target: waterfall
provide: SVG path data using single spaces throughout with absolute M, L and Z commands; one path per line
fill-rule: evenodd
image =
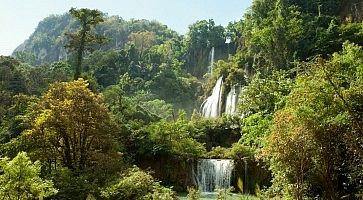
M 198 161 L 196 174 L 194 174 L 194 181 L 197 186 L 201 192 L 214 192 L 215 189 L 222 188 L 229 188 L 231 183 L 232 171 L 234 167 L 234 164 L 232 160 L 224 159 L 202 159 Z
M 215 53 L 215 49 L 216 48 L 212 47 L 210 52 L 209 55 L 210 61 L 209 72 L 211 75 L 213 71 L 214 59 Z
M 226 104 L 225 113 L 232 115 L 236 113 L 237 109 L 237 105 L 240 91 L 240 87 L 238 85 L 234 85 L 231 90 L 228 94 L 226 100 Z
M 202 112 L 202 116 L 207 117 L 216 117 L 220 116 L 221 112 L 221 107 L 222 101 L 221 103 L 222 93 L 223 77 L 220 77 L 217 81 L 217 82 L 214 88 L 213 88 L 211 96 L 210 96 L 202 103 L 201 107 Z

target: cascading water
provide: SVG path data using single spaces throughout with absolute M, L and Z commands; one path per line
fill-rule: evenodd
M 213 88 L 211 96 L 210 96 L 203 102 L 201 106 L 202 116 L 207 117 L 216 117 L 220 116 L 221 112 L 221 104 L 222 93 L 223 77 L 220 77 L 217 81 L 217 82 L 214 88 Z
M 240 91 L 240 87 L 238 85 L 234 85 L 231 90 L 228 94 L 226 100 L 226 104 L 225 113 L 232 115 L 236 113 L 237 109 L 237 105 Z
M 194 174 L 194 181 L 197 186 L 201 192 L 213 192 L 219 188 L 224 188 L 226 189 L 230 187 L 231 181 L 232 173 L 234 166 L 233 160 L 223 159 L 202 159 L 198 161 L 196 174 Z
M 210 53 L 209 54 L 210 60 L 209 73 L 212 74 L 213 70 L 214 61 L 215 49 L 216 48 L 212 47 Z

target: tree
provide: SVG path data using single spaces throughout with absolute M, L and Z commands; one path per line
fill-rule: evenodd
M 17 51 L 13 53 L 15 58 L 19 61 L 25 63 L 31 64 L 35 63 L 36 58 L 34 54 L 26 52 L 18 51 Z
M 258 113 L 265 115 L 273 114 L 276 111 L 284 106 L 285 97 L 289 94 L 293 85 L 293 80 L 290 78 L 288 73 L 283 71 L 279 72 L 276 71 L 270 76 L 265 77 L 259 73 L 255 75 L 249 85 L 245 87 L 241 97 L 240 112 L 246 117 L 253 114 Z
M 196 76 L 200 78 L 207 72 L 207 68 L 210 63 L 208 57 L 213 46 L 216 50 L 216 59 L 220 58 L 228 54 L 226 49 L 225 38 L 225 29 L 220 25 L 215 25 L 215 22 L 211 19 L 207 21 L 205 20 L 198 21 L 190 26 L 187 34 L 184 41 L 186 50 L 187 58 L 186 63 L 187 71 Z
M 93 71 L 93 75 L 97 81 L 97 83 L 105 88 L 108 86 L 116 84 L 120 77 L 120 75 L 125 74 L 128 70 L 129 65 L 130 61 L 129 62 L 128 52 L 124 49 L 120 50 L 116 50 L 100 51 L 94 52 L 86 62 L 87 65 L 90 66 L 91 71 Z
M 362 48 L 354 44 L 344 43 L 342 52 L 336 53 L 328 60 L 317 59 L 306 74 L 298 76 L 295 86 L 286 99 L 286 106 L 274 114 L 272 133 L 268 137 L 266 146 L 263 151 L 269 161 L 274 177 L 273 184 L 278 184 L 289 191 L 297 199 L 303 199 L 308 196 L 320 196 L 324 199 L 340 199 L 341 196 L 361 193 L 362 189 L 361 182 L 362 178 L 363 154 L 361 146 L 363 142 L 362 138 L 363 132 L 362 126 L 363 122 L 362 100 L 363 54 Z
M 0 195 L 2 199 L 7 200 L 16 200 L 23 199 L 21 200 L 43 199 L 43 197 L 48 197 L 53 195 L 57 193 L 57 190 L 53 186 L 52 181 L 47 180 L 40 178 L 41 166 L 39 160 L 33 163 L 29 158 L 25 152 L 21 152 L 12 160 L 10 162 L 8 158 L 3 158 L 0 162 L 0 168 L 1 172 L 0 179 Z
M 69 33 L 67 34 L 69 38 L 69 44 L 65 46 L 74 52 L 75 50 L 76 55 L 75 72 L 74 77 L 75 79 L 79 78 L 82 72 L 82 65 L 83 57 L 86 51 L 92 51 L 96 44 L 102 44 L 106 42 L 106 38 L 102 36 L 96 35 L 91 32 L 91 29 L 100 23 L 104 21 L 103 14 L 98 10 L 92 10 L 84 8 L 80 9 L 71 8 L 69 12 L 75 18 L 80 22 L 80 28 L 77 33 Z
M 268 0 L 255 0 L 252 6 L 252 9 L 246 16 L 243 26 L 244 26 L 243 30 L 244 46 L 247 48 L 246 51 L 253 60 L 253 67 L 257 70 L 264 73 L 269 73 L 275 69 L 290 69 L 292 66 L 291 62 L 295 60 L 295 54 L 299 49 L 297 45 L 302 38 L 304 33 L 303 25 L 304 22 L 301 16 L 301 13 L 297 7 L 287 3 L 283 0 L 274 1 Z
M 107 158 L 111 159 L 117 157 L 115 147 L 113 134 L 117 128 L 112 122 L 108 113 L 107 108 L 103 105 L 101 97 L 91 92 L 86 81 L 81 79 L 72 82 L 54 83 L 40 101 L 39 106 L 39 110 L 34 122 L 33 126 L 26 135 L 30 137 L 34 143 L 36 151 L 38 157 L 42 157 L 48 161 L 60 160 L 62 164 L 72 170 L 80 170 L 100 164 L 96 161 Z
M 30 114 L 33 113 L 33 108 L 38 100 L 35 96 L 28 96 L 23 94 L 19 94 L 12 97 L 13 104 L 7 110 L 7 114 L 3 116 L 5 117 L 3 123 L 2 121 L 3 128 L 0 132 L 0 143 L 7 143 L 12 139 L 18 137 L 22 132 L 30 127 L 30 118 L 31 120 Z M 3 153 L 9 153 L 8 151 Z
M 20 73 L 19 67 L 20 63 L 15 59 L 11 57 L 5 56 L 0 56 L 0 90 L 6 90 L 12 93 L 12 94 L 23 93 L 27 93 L 27 88 L 25 82 L 25 78 L 21 72 Z
M 144 50 L 151 47 L 154 44 L 155 40 L 155 33 L 146 31 L 147 32 L 143 32 L 131 33 L 129 36 L 129 40 L 133 42 L 137 49 L 138 48 L 140 52 L 140 58 L 142 58 Z
M 7 112 L 7 108 L 8 110 L 12 103 L 12 96 L 16 94 L 23 93 L 27 93 L 28 91 L 25 78 L 21 72 L 20 73 L 19 67 L 20 63 L 15 59 L 11 57 L 7 56 L 0 56 L 0 125 Z

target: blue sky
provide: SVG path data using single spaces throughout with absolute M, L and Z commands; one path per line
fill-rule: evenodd
M 20 44 L 29 37 L 36 27 L 39 22 L 44 18 L 52 14 L 62 14 L 68 11 L 72 7 L 82 8 L 80 7 L 96 8 L 110 15 L 118 15 L 126 19 L 131 19 L 129 18 L 156 20 L 183 34 L 187 31 L 188 26 L 198 20 L 205 19 L 214 19 L 217 24 L 227 25 L 231 21 L 241 19 L 247 8 L 252 4 L 252 0 L 0 0 L 0 55 L 8 55 Z

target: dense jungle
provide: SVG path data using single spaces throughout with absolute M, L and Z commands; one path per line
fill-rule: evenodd
M 98 9 L 74 8 L 61 15 L 52 15 L 42 20 L 28 39 L 17 47 L 10 56 L 0 56 L 0 199 L 8 200 L 33 199 L 80 200 L 112 200 L 243 199 L 330 199 L 363 199 L 363 0 L 255 0 L 240 20 L 230 22 L 227 26 L 217 25 L 213 19 L 197 21 L 189 26 L 187 33 L 183 35 L 154 20 L 138 19 L 125 20 L 120 16 L 107 14 Z

